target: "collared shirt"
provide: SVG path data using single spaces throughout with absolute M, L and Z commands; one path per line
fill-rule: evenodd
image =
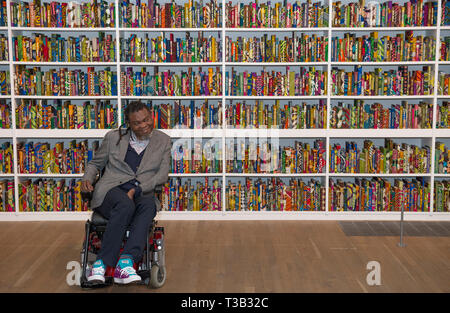
M 150 139 L 149 139 L 153 132 L 154 131 L 152 131 L 147 139 L 142 140 L 138 139 L 134 132 L 131 129 L 130 143 L 131 147 L 135 150 L 138 155 L 140 155 L 142 151 L 144 151 L 146 148 L 148 144 Z

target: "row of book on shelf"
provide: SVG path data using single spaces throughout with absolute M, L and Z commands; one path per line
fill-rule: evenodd
M 88 2 L 70 1 L 69 2 L 57 1 L 46 2 L 40 0 L 11 2 L 10 8 L 11 14 L 11 27 L 48 27 L 71 28 L 115 27 L 115 3 L 102 0 L 93 0 Z
M 84 35 L 73 37 L 64 38 L 59 34 L 52 34 L 49 36 L 39 33 L 35 33 L 30 37 L 22 35 L 12 37 L 12 45 L 14 50 L 13 61 L 21 61 L 28 62 L 32 61 L 41 62 L 114 62 L 116 59 L 116 45 L 115 40 L 111 34 L 106 34 L 100 31 L 96 37 L 90 38 Z
M 131 96 L 217 96 L 222 95 L 222 73 L 219 67 L 214 68 L 210 67 L 204 71 L 200 66 L 197 73 L 191 66 L 185 71 L 177 72 L 172 70 L 160 71 L 155 68 L 152 75 L 145 67 L 140 70 L 135 70 L 131 67 L 127 67 L 126 70 L 120 73 L 120 83 L 122 95 Z
M 221 27 L 222 2 L 217 0 L 203 1 L 192 1 L 160 3 L 155 0 L 142 1 L 138 0 L 134 3 L 128 0 L 120 1 L 119 14 L 119 23 L 120 27 L 139 28 L 202 28 Z M 250 4 L 225 2 L 225 27 L 268 28 L 328 27 L 329 9 L 326 2 L 306 0 L 302 1 L 283 1 L 256 1 Z M 370 1 L 360 0 L 348 3 L 340 1 L 333 1 L 333 17 L 332 26 L 337 27 L 397 27 L 420 26 L 435 26 L 437 22 L 437 1 L 412 0 L 401 3 L 394 1 Z M 62 2 L 33 0 L 28 2 L 11 2 L 11 22 L 13 26 L 26 27 L 115 27 L 115 3 L 99 0 L 95 0 L 85 3 L 76 1 Z M 446 0 L 442 0 L 442 25 L 450 25 L 450 3 Z M 1 1 L 0 6 L 0 26 L 7 26 L 6 1 Z
M 233 182 L 229 181 L 225 188 L 225 199 L 222 201 L 222 186 L 218 179 L 213 179 L 209 182 L 210 178 L 206 177 L 203 181 L 192 182 L 190 178 L 183 182 L 180 178 L 172 178 L 163 186 L 160 198 L 163 211 L 221 211 L 224 204 L 226 211 L 326 211 L 325 201 L 326 191 L 324 184 L 314 179 L 307 181 L 292 178 L 286 183 L 282 179 L 274 177 L 265 179 L 258 179 L 245 178 L 245 181 Z M 355 178 L 353 182 L 330 179 L 329 186 L 329 211 L 401 211 L 426 212 L 430 211 L 430 199 L 434 197 L 434 212 L 450 212 L 450 180 L 434 181 L 434 195 L 431 195 L 430 183 L 421 178 L 413 179 L 396 179 L 392 180 L 376 177 L 374 178 Z M 18 183 L 19 203 L 19 212 L 33 212 L 86 211 L 90 209 L 89 204 L 81 198 L 81 181 L 74 179 L 38 179 L 33 181 L 25 178 Z M 0 212 L 15 212 L 14 189 L 14 180 L 2 179 L 0 183 Z
M 342 38 L 336 36 L 332 37 L 331 46 L 331 62 L 384 62 L 419 61 L 434 61 L 436 52 L 435 45 L 435 38 L 431 36 L 414 35 L 412 30 L 406 30 L 405 34 L 389 35 L 380 36 L 377 31 L 370 32 L 370 35 L 357 36 L 357 34 L 345 33 Z M 448 38 L 446 37 L 444 42 L 441 43 L 442 51 L 446 52 L 447 43 Z M 447 60 L 446 54 L 442 54 L 440 60 Z
M 16 104 L 16 128 L 25 129 L 111 129 L 117 127 L 117 111 L 110 102 L 109 100 L 103 100 L 85 101 L 81 104 L 75 104 L 68 100 L 55 99 L 51 105 L 50 101 L 45 99 L 36 100 L 32 99 L 20 99 Z
M 225 142 L 226 148 L 225 156 L 226 160 L 226 173 L 283 173 L 287 174 L 296 173 L 323 173 L 326 164 L 325 143 L 324 139 L 316 139 L 313 144 L 305 143 L 295 140 L 294 146 L 281 145 L 281 143 L 269 139 L 265 141 L 261 140 L 258 142 L 250 140 L 246 144 L 244 140 L 230 141 Z
M 358 36 L 355 34 L 345 33 L 342 38 L 334 36 L 331 41 L 331 62 L 387 62 L 416 61 L 435 61 L 435 39 L 430 36 L 414 36 L 411 29 L 402 34 L 379 37 L 378 32 L 374 31 L 367 35 Z M 89 38 L 84 35 L 64 38 L 59 34 L 46 35 L 41 33 L 35 33 L 30 36 L 20 35 L 12 37 L 13 55 L 13 61 L 38 62 L 114 62 L 116 58 L 116 40 L 111 33 L 99 32 L 97 37 Z M 261 37 L 254 37 L 248 38 L 239 36 L 233 40 L 230 36 L 225 36 L 225 62 L 328 62 L 328 37 L 304 33 L 290 37 L 278 38 L 278 36 L 265 34 Z M 212 35 L 205 36 L 202 32 L 198 32 L 197 38 L 191 37 L 190 32 L 186 32 L 185 38 L 175 38 L 173 32 L 168 35 L 163 34 L 154 38 L 149 38 L 148 32 L 142 38 L 134 34 L 126 38 L 120 38 L 120 61 L 125 62 L 152 62 L 156 63 L 173 62 L 221 62 L 222 47 L 219 33 L 217 38 Z M 450 37 L 446 36 L 441 39 L 440 54 L 440 61 L 446 61 L 450 60 L 449 48 L 450 44 Z M 0 61 L 8 61 L 8 38 L 0 33 Z
M 323 173 L 326 158 L 325 151 L 325 142 L 321 139 L 315 140 L 312 145 L 295 140 L 293 147 L 268 140 L 251 140 L 247 143 L 243 140 L 227 140 L 225 155 L 226 173 Z M 396 143 L 391 139 L 385 138 L 384 146 L 377 147 L 371 140 L 366 139 L 361 147 L 357 142 L 334 143 L 329 149 L 330 159 L 329 169 L 330 173 L 409 174 L 425 174 L 431 172 L 431 152 L 429 146 L 418 147 L 417 145 L 405 143 Z M 97 140 L 93 141 L 90 145 L 86 139 L 78 142 L 74 139 L 70 141 L 68 147 L 64 148 L 64 142 L 59 142 L 53 145 L 43 142 L 19 142 L 17 147 L 18 167 L 19 173 L 70 174 L 76 174 L 83 173 L 87 164 L 92 158 L 99 144 Z M 171 156 L 171 173 L 222 173 L 222 150 L 220 140 L 205 142 L 196 139 L 192 145 L 189 140 L 178 140 L 174 143 Z M 446 174 L 450 173 L 450 150 L 442 141 L 436 141 L 434 173 Z M 0 173 L 13 173 L 13 148 L 11 142 L 5 141 L 0 145 Z
M 197 1 L 193 0 L 183 1 L 182 3 L 172 0 L 163 4 L 155 0 L 142 1 L 138 0 L 134 3 L 128 0 L 120 1 L 119 26 L 127 28 L 218 28 L 222 27 L 222 2 L 215 0 L 205 0 Z
M 348 182 L 338 179 L 335 181 L 330 178 L 329 191 L 329 211 L 399 211 L 403 208 L 404 211 L 415 211 L 426 212 L 430 210 L 430 185 L 424 178 L 410 179 L 395 179 L 393 183 L 390 180 L 376 177 L 370 179 L 362 178 L 364 179 L 356 178 L 354 182 Z
M 333 1 L 333 27 L 397 27 L 420 26 L 435 26 L 437 23 L 437 18 L 438 10 L 437 1 L 416 0 L 407 1 L 403 3 L 399 3 L 396 1 L 382 1 L 384 2 L 359 0 L 350 3 L 346 3 L 342 1 Z
M 94 67 L 88 67 L 86 72 L 80 69 L 70 70 L 66 68 L 52 69 L 43 72 L 39 67 L 28 68 L 22 65 L 17 65 L 14 77 L 14 86 L 16 95 L 78 96 L 117 96 L 117 74 L 108 67 L 96 71 Z M 331 71 L 331 91 L 334 96 L 370 96 L 433 95 L 434 81 L 434 75 L 431 70 L 431 66 L 424 66 L 422 70 L 408 70 L 408 66 L 399 66 L 398 70 L 384 70 L 377 68 L 373 71 L 363 72 L 362 65 L 357 65 L 353 72 L 333 67 Z M 179 72 L 171 70 L 161 71 L 154 69 L 154 73 L 147 72 L 146 67 L 136 71 L 131 67 L 127 67 L 120 75 L 120 84 L 123 96 L 178 96 L 182 95 L 199 96 L 218 96 L 222 94 L 222 73 L 219 67 L 209 68 L 205 72 L 200 67 L 197 73 L 192 67 Z M 244 71 L 238 72 L 232 66 L 231 71 L 225 71 L 225 95 L 230 96 L 323 96 L 327 94 L 327 71 L 322 69 L 300 67 L 296 70 L 291 70 L 288 65 L 285 72 L 277 71 L 264 71 L 260 73 Z M 439 72 L 437 86 L 439 95 L 448 95 L 450 82 L 450 74 Z M 9 71 L 2 71 L 0 75 L 0 87 L 2 94 L 9 94 Z
M 59 96 L 113 96 L 117 95 L 117 81 L 116 72 L 111 71 L 109 67 L 96 71 L 94 67 L 88 67 L 86 71 L 79 69 L 70 70 L 66 68 L 51 69 L 47 71 L 41 71 L 40 67 L 26 68 L 23 64 L 16 67 L 14 78 L 15 95 L 36 95 Z
M 409 70 L 408 66 L 399 66 L 397 70 L 383 70 L 380 68 L 375 68 L 374 71 L 363 71 L 362 65 L 356 65 L 353 72 L 333 67 L 331 71 L 332 91 L 330 92 L 334 95 L 355 96 L 363 95 L 368 96 L 377 96 L 382 95 L 386 96 L 417 95 L 433 95 L 434 79 L 431 66 L 423 66 L 423 70 Z
M 270 107 L 266 102 L 256 99 L 254 104 L 247 104 L 246 101 L 232 101 L 226 110 L 225 115 L 228 127 L 241 128 L 261 128 L 294 129 L 326 128 L 327 109 L 326 100 L 322 99 L 318 100 L 318 104 L 309 104 L 305 102 L 297 101 L 289 101 L 284 105 L 280 105 L 280 100 L 276 99 Z
M 63 100 L 56 99 L 51 101 L 46 99 L 21 99 L 16 101 L 16 127 L 20 129 L 111 129 L 117 127 L 117 107 L 109 100 L 83 101 L 81 105 L 73 103 L 69 100 Z M 325 99 L 320 99 L 317 104 L 309 103 L 294 100 L 280 106 L 280 100 L 270 100 L 274 102 L 270 106 L 266 101 L 255 100 L 254 104 L 243 101 L 231 101 L 226 110 L 225 117 L 227 128 L 244 129 L 326 129 L 327 106 Z M 432 129 L 433 107 L 429 102 L 410 103 L 404 99 L 400 104 L 392 104 L 386 107 L 377 102 L 370 104 L 360 99 L 356 99 L 351 103 L 339 101 L 331 107 L 329 127 L 333 129 Z M 175 129 L 179 128 L 192 129 L 221 128 L 222 122 L 222 109 L 220 100 L 215 104 L 205 100 L 198 106 L 193 99 L 187 104 L 182 104 L 182 100 L 175 100 L 171 103 L 153 104 L 153 100 L 147 100 L 146 104 L 150 109 L 154 122 L 154 127 L 158 129 Z M 441 129 L 450 128 L 450 102 L 442 101 L 436 112 L 436 127 Z M 0 99 L 0 129 L 6 129 L 11 128 L 11 103 L 5 99 Z M 122 106 L 126 107 L 126 99 Z
M 345 142 L 345 146 L 335 142 L 330 149 L 330 173 L 382 173 L 386 174 L 393 173 L 430 173 L 431 163 L 431 151 L 429 146 L 419 147 L 417 145 L 405 143 L 396 143 L 391 139 L 385 138 L 384 146 L 376 147 L 374 143 L 370 140 L 364 140 L 363 146 L 358 147 L 357 142 Z

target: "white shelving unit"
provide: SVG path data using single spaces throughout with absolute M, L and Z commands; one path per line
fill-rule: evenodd
M 434 95 L 420 96 L 337 96 L 331 94 L 331 68 L 338 66 L 352 66 L 360 64 L 371 66 L 432 65 L 435 71 L 435 82 L 437 82 L 439 66 L 450 65 L 450 61 L 438 61 L 441 31 L 450 33 L 450 26 L 441 26 L 441 0 L 438 0 L 438 15 L 437 26 L 429 27 L 376 27 L 358 28 L 332 27 L 332 0 L 321 0 L 329 6 L 329 26 L 317 28 L 286 28 L 282 29 L 264 28 L 225 28 L 225 0 L 218 0 L 222 5 L 222 28 L 124 28 L 119 25 L 119 0 L 115 0 L 116 10 L 116 26 L 112 28 L 42 28 L 12 27 L 8 17 L 8 27 L 0 27 L 0 32 L 7 32 L 9 40 L 10 62 L 0 62 L 0 66 L 9 66 L 11 84 L 13 84 L 14 70 L 16 65 L 64 67 L 89 66 L 99 66 L 116 68 L 118 80 L 121 69 L 128 66 L 153 67 L 222 67 L 222 96 L 121 96 L 120 83 L 117 83 L 118 96 L 29 96 L 15 95 L 13 85 L 10 96 L 0 96 L 0 99 L 12 99 L 12 129 L 0 129 L 0 140 L 10 139 L 14 147 L 14 172 L 10 174 L 0 174 L 0 178 L 15 179 L 15 212 L 0 212 L 0 221 L 55 220 L 85 220 L 90 216 L 90 212 L 19 212 L 18 182 L 22 178 L 80 178 L 82 174 L 18 174 L 17 157 L 17 141 L 23 139 L 66 139 L 75 138 L 101 139 L 109 130 L 94 130 L 90 129 L 72 130 L 17 129 L 15 121 L 16 100 L 20 99 L 103 100 L 116 100 L 118 107 L 117 115 L 120 120 L 124 100 L 193 100 L 221 100 L 223 127 L 214 129 L 179 129 L 161 130 L 174 138 L 187 137 L 220 138 L 222 143 L 222 151 L 225 151 L 225 138 L 265 137 L 278 136 L 279 138 L 311 140 L 315 138 L 324 138 L 326 142 L 326 159 L 327 165 L 322 174 L 237 174 L 224 172 L 212 174 L 170 174 L 169 177 L 219 177 L 222 181 L 222 211 L 172 211 L 159 213 L 159 219 L 185 219 L 240 220 L 244 219 L 289 220 L 400 220 L 400 212 L 334 212 L 328 211 L 329 196 L 328 192 L 329 178 L 342 177 L 406 177 L 425 177 L 431 181 L 431 208 L 433 207 L 433 182 L 436 177 L 450 179 L 450 174 L 359 174 L 337 174 L 329 172 L 329 154 L 330 141 L 339 138 L 343 142 L 348 138 L 384 138 L 389 137 L 409 140 L 413 138 L 424 138 L 432 141 L 432 150 L 431 168 L 434 169 L 434 145 L 437 138 L 450 138 L 450 129 L 437 129 L 435 124 L 438 99 L 450 99 L 450 96 L 439 96 L 435 85 Z M 220 33 L 222 48 L 221 62 L 187 63 L 143 63 L 121 62 L 120 57 L 116 52 L 116 62 L 53 62 L 45 63 L 12 61 L 12 38 L 15 34 L 24 32 L 29 33 L 67 33 L 71 34 L 105 32 L 114 34 L 116 41 L 116 51 L 119 51 L 119 38 L 135 33 L 210 32 Z M 327 100 L 327 124 L 329 120 L 332 101 L 361 99 L 366 100 L 417 100 L 427 99 L 433 103 L 433 122 L 432 129 L 325 129 L 230 129 L 225 126 L 225 109 L 229 100 L 267 100 L 272 102 L 279 99 L 300 100 Z M 298 211 L 229 211 L 225 209 L 225 191 L 227 180 L 242 177 L 294 177 L 315 178 L 322 181 L 326 187 L 326 211 L 320 212 Z M 432 32 L 436 39 L 436 56 L 434 61 L 414 62 L 331 62 L 331 38 L 337 33 L 350 32 L 354 33 L 375 31 L 395 34 L 407 30 Z M 328 94 L 319 96 L 225 96 L 225 72 L 233 67 L 267 67 L 318 66 L 328 70 Z M 241 36 L 261 36 L 264 31 L 277 34 L 281 32 L 300 33 L 321 33 L 328 38 L 328 62 L 252 63 L 225 62 L 225 36 L 237 34 Z M 433 212 L 432 208 L 430 212 L 405 212 L 405 220 L 450 220 L 450 213 Z M 10 16 L 10 3 L 14 0 L 7 0 L 8 14 Z M 222 168 L 225 169 L 225 160 L 222 160 Z M 342 1 L 346 3 L 355 1 Z

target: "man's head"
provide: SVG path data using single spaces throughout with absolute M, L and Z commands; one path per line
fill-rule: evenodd
M 154 126 L 154 124 L 151 112 L 148 106 L 143 103 L 139 101 L 134 101 L 129 103 L 125 109 L 125 120 L 131 129 L 139 139 L 145 139 L 151 132 Z

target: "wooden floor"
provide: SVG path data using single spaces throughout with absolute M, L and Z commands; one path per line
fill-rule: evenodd
M 0 292 L 171 292 L 179 293 L 190 292 L 257 293 L 274 292 L 414 292 L 450 292 L 450 237 L 409 236 L 404 238 L 407 247 L 399 248 L 399 236 L 346 236 L 337 221 L 166 221 L 158 223 L 166 229 L 166 252 L 167 280 L 165 286 L 157 290 L 148 289 L 144 286 L 112 286 L 101 290 L 85 291 L 76 286 L 69 286 L 65 280 L 70 271 L 65 268 L 70 261 L 80 261 L 80 252 L 84 234 L 84 222 L 0 222 Z M 366 268 L 369 261 L 379 261 L 381 269 L 381 286 L 369 286 L 365 279 L 371 270 Z

